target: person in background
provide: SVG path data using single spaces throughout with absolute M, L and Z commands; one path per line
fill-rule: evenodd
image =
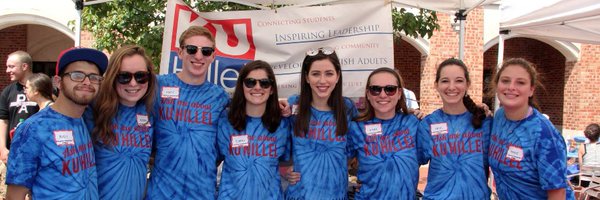
M 598 140 L 600 136 L 600 127 L 597 123 L 593 123 L 588 125 L 584 131 L 584 135 L 590 142 L 586 144 L 580 144 L 578 151 L 578 157 L 581 167 L 585 167 L 589 166 L 596 167 L 600 167 L 600 143 Z
M 146 184 L 148 165 L 152 146 L 154 123 L 153 112 L 156 84 L 156 79 L 153 72 L 153 65 L 142 46 L 125 46 L 116 50 L 110 57 L 107 71 L 104 76 L 104 82 L 100 88 L 98 96 L 93 107 L 93 117 L 86 118 L 89 129 L 92 133 L 98 178 L 98 190 L 100 199 L 131 200 L 143 198 Z
M 27 97 L 30 101 L 36 102 L 37 105 L 39 105 L 39 109 L 41 110 L 49 106 L 54 102 L 54 98 L 52 93 L 53 89 L 52 80 L 47 75 L 40 73 L 35 73 L 30 76 L 27 80 L 24 90 Z
M 34 114 L 40 109 L 35 102 L 31 102 L 27 100 L 24 90 L 27 78 L 32 75 L 32 58 L 27 52 L 21 51 L 16 51 L 10 54 L 9 54 L 6 63 L 6 72 L 10 79 L 11 83 L 5 87 L 0 95 L 0 178 L 0 198 L 5 197 L 6 195 L 6 187 L 5 183 L 6 173 L 6 164 L 8 157 L 11 141 L 9 133 L 14 131 L 18 124 Z
M 435 78 L 435 88 L 442 100 L 443 106 L 424 118 L 420 123 L 418 136 L 419 150 L 419 161 L 421 165 L 429 163 L 427 183 L 424 193 L 424 199 L 490 199 L 490 189 L 487 184 L 488 176 L 488 151 L 492 118 L 486 118 L 484 109 L 477 106 L 467 93 L 471 82 L 467 66 L 460 60 L 451 58 L 444 61 L 438 66 Z
M 178 56 L 182 61 L 182 72 L 158 76 L 157 92 L 155 102 L 154 114 L 155 120 L 154 127 L 153 148 L 156 153 L 145 199 L 214 199 L 216 195 L 217 158 L 218 154 L 216 142 L 219 116 L 229 103 L 229 97 L 222 87 L 206 81 L 207 73 L 211 64 L 215 59 L 215 38 L 209 30 L 200 26 L 191 26 L 180 35 L 179 40 Z
M 358 158 L 358 171 L 357 176 L 361 183 L 360 190 L 355 194 L 355 199 L 414 199 L 419 175 L 419 166 L 417 160 L 417 132 L 419 121 L 415 115 L 409 114 L 403 94 L 400 90 L 402 86 L 399 75 L 389 68 L 380 68 L 373 71 L 368 77 L 366 91 L 367 109 L 357 117 L 356 121 L 351 123 L 348 135 L 348 146 L 352 155 Z
M 399 69 L 395 68 L 394 71 L 398 74 L 400 78 L 401 84 L 403 87 L 402 89 L 406 104 L 407 108 L 413 110 L 417 110 L 420 108 L 418 102 L 418 101 L 414 92 L 406 88 L 406 85 L 405 85 Z
M 277 87 L 274 72 L 269 64 L 260 60 L 246 63 L 241 69 L 231 104 L 227 115 L 220 119 L 217 139 L 220 154 L 224 159 L 223 170 L 219 190 L 218 199 L 283 199 L 283 195 L 278 168 L 279 161 L 289 158 L 289 141 L 291 134 L 291 121 L 281 117 L 281 108 L 279 107 Z
M 12 145 L 14 150 L 9 155 L 7 178 L 8 190 L 6 199 L 17 200 L 25 199 L 26 194 L 30 192 L 32 199 L 70 199 L 91 200 L 98 199 L 97 178 L 93 145 L 92 139 L 82 117 L 87 106 L 95 99 L 107 65 L 107 58 L 105 54 L 97 50 L 85 48 L 71 48 L 61 53 L 57 66 L 57 75 L 54 80 L 60 92 L 55 103 L 25 121 L 17 128 Z
M 547 118 L 543 117 L 536 102 L 534 93 L 537 88 L 542 86 L 539 80 L 537 71 L 531 63 L 521 58 L 513 58 L 505 61 L 498 72 L 494 77 L 491 91 L 496 93 L 502 107 L 498 109 L 494 117 L 488 157 L 489 164 L 494 174 L 497 193 L 500 199 L 574 199 L 574 194 L 567 182 L 567 168 L 566 145 L 562 136 Z
M 293 167 L 285 175 L 290 184 L 286 192 L 286 199 L 347 199 L 348 167 L 347 134 L 349 122 L 357 112 L 352 101 L 342 96 L 342 76 L 341 65 L 334 49 L 329 47 L 323 47 L 316 49 L 312 49 L 307 52 L 302 64 L 301 75 L 301 90 L 299 96 L 293 96 L 288 99 L 290 105 L 292 105 L 293 113 L 297 113 L 293 126 L 292 153 Z

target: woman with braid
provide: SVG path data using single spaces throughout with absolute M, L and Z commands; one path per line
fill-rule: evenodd
M 490 190 L 487 185 L 488 175 L 488 166 L 487 157 L 492 118 L 486 118 L 484 109 L 477 106 L 469 96 L 467 92 L 471 83 L 467 67 L 461 60 L 450 58 L 441 63 L 436 71 L 435 87 L 444 103 L 442 107 L 423 119 L 420 124 L 417 143 L 419 148 L 419 163 L 423 165 L 429 162 L 428 180 L 424 193 L 424 199 L 490 199 Z

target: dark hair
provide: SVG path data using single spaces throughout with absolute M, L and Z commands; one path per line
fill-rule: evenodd
M 137 46 L 125 46 L 116 50 L 111 56 L 105 73 L 103 82 L 100 86 L 96 100 L 96 102 L 93 107 L 93 113 L 95 126 L 92 135 L 96 141 L 101 141 L 104 145 L 111 146 L 115 141 L 115 134 L 112 129 L 112 121 L 116 114 L 119 104 L 119 97 L 116 91 L 116 77 L 121 69 L 123 59 L 136 55 L 139 55 L 143 57 L 145 61 L 147 71 L 151 74 L 148 83 L 148 88 L 145 94 L 138 102 L 144 102 L 148 114 L 152 113 L 154 98 L 156 87 L 156 78 L 153 71 L 154 67 L 151 61 L 147 55 L 143 47 Z
M 594 123 L 592 123 L 587 126 L 584 132 L 585 137 L 589 139 L 591 143 L 593 143 L 597 142 L 600 136 L 600 127 L 598 124 Z
M 53 93 L 53 86 L 52 81 L 48 75 L 41 73 L 35 73 L 28 77 L 27 81 L 29 81 L 31 87 L 28 89 L 31 91 L 35 91 L 39 92 L 41 96 L 48 100 L 53 100 L 52 91 Z
M 266 62 L 261 60 L 257 60 L 245 64 L 242 68 L 238 79 L 236 85 L 229 111 L 228 120 L 236 130 L 241 131 L 245 129 L 246 125 L 246 100 L 244 94 L 244 87 L 243 82 L 245 78 L 247 78 L 248 74 L 256 70 L 264 70 L 267 74 L 268 79 L 272 80 L 271 93 L 266 103 L 265 111 L 261 119 L 264 127 L 271 133 L 275 132 L 279 126 L 281 119 L 281 108 L 279 107 L 277 87 L 275 76 L 271 66 Z
M 365 98 L 367 102 L 365 111 L 360 114 L 356 119 L 358 121 L 367 121 L 373 119 L 375 115 L 373 107 L 367 97 L 368 88 L 371 84 L 372 77 L 376 74 L 382 73 L 386 73 L 390 74 L 394 76 L 398 85 L 398 92 L 401 96 L 396 105 L 395 108 L 396 113 L 401 112 L 408 115 L 408 109 L 406 103 L 406 98 L 403 93 L 403 85 L 400 77 L 397 72 L 390 68 L 383 67 L 377 69 L 370 73 L 368 77 L 367 82 L 365 89 Z
M 462 99 L 464 105 L 468 111 L 472 114 L 471 123 L 475 129 L 482 127 L 482 122 L 485 118 L 485 110 L 477 106 L 475 103 L 465 91 L 465 95 Z M 449 58 L 442 62 L 437 68 L 435 82 L 437 83 L 440 79 L 441 74 L 441 70 L 445 67 L 453 65 L 459 66 L 463 70 L 466 81 L 469 86 L 471 82 L 469 72 L 467 66 L 461 60 L 453 58 Z
M 526 70 L 530 78 L 530 85 L 536 89 L 540 88 L 544 90 L 544 86 L 541 83 L 539 74 L 535 68 L 534 64 L 533 64 L 525 59 L 521 58 L 512 58 L 503 62 L 503 63 L 499 71 L 495 75 L 492 81 L 491 88 L 488 95 L 494 96 L 496 92 L 497 86 L 500 76 L 505 69 L 509 66 L 518 66 Z M 528 104 L 536 109 L 541 112 L 541 108 L 539 106 L 537 102 L 536 95 L 531 95 L 533 96 L 529 97 Z
M 344 136 L 348 130 L 347 113 L 346 108 L 342 94 L 342 76 L 341 65 L 335 51 L 328 55 L 325 55 L 322 50 L 318 50 L 317 54 L 313 56 L 306 55 L 302 64 L 300 84 L 301 84 L 299 100 L 299 107 L 297 117 L 294 128 L 294 134 L 297 136 L 304 136 L 308 130 L 311 113 L 311 103 L 313 99 L 310 85 L 306 81 L 310 69 L 315 61 L 325 60 L 329 60 L 333 65 L 337 74 L 339 75 L 338 81 L 327 101 L 327 105 L 331 108 L 334 113 L 334 117 L 336 121 L 336 136 Z

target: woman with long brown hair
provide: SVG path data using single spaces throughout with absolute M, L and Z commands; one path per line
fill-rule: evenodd
M 98 176 L 98 188 L 100 199 L 143 199 L 146 182 L 147 165 L 149 161 L 152 146 L 153 132 L 152 122 L 153 124 L 152 111 L 156 84 L 153 70 L 153 66 L 144 49 L 138 46 L 125 46 L 114 52 L 110 58 L 108 68 L 104 76 L 104 80 L 100 88 L 93 110 L 94 125 L 90 130 L 95 141 L 94 146 Z

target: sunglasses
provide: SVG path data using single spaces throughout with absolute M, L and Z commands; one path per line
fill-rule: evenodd
M 133 79 L 135 79 L 136 82 L 140 84 L 143 84 L 148 82 L 150 78 L 150 73 L 146 71 L 139 71 L 134 73 L 128 72 L 119 72 L 116 77 L 117 82 L 121 84 L 128 84 Z
M 270 88 L 272 85 L 273 81 L 269 79 L 261 79 L 247 78 L 243 80 L 244 86 L 248 88 L 254 88 L 255 85 L 256 87 L 257 82 L 258 82 L 261 88 L 266 89 Z
M 193 55 L 197 53 L 198 51 L 199 48 L 203 56 L 208 56 L 212 55 L 215 50 L 213 47 L 200 47 L 193 45 L 186 45 L 182 47 L 185 48 L 187 53 L 191 55 Z
M 68 75 L 71 80 L 77 82 L 82 82 L 84 81 L 86 77 L 88 77 L 90 82 L 93 83 L 100 83 L 103 79 L 104 78 L 100 75 L 96 74 L 86 74 L 82 72 L 78 71 L 74 71 L 72 72 L 64 73 L 63 76 L 67 76 Z
M 322 48 L 314 49 L 309 49 L 306 53 L 307 56 L 315 56 L 320 52 L 324 54 L 325 55 L 330 55 L 334 53 L 336 51 L 331 47 L 320 47 Z
M 391 96 L 395 95 L 398 90 L 398 86 L 392 85 L 380 86 L 374 85 L 370 85 L 372 86 L 368 86 L 369 93 L 373 96 L 379 96 L 383 90 L 387 96 Z

